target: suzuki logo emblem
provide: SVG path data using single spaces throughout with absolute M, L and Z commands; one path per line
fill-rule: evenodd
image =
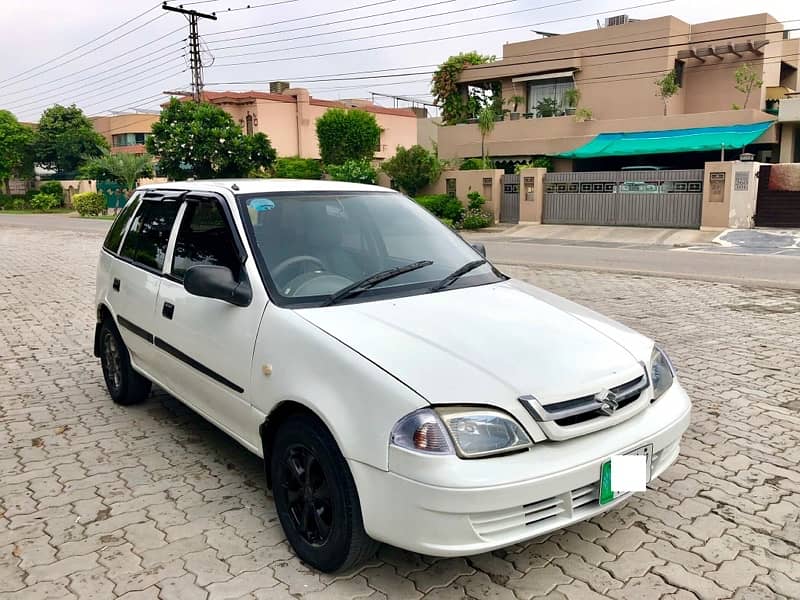
M 614 392 L 607 390 L 602 390 L 595 395 L 594 398 L 599 404 L 598 410 L 607 416 L 612 416 L 619 407 L 619 403 L 616 395 Z

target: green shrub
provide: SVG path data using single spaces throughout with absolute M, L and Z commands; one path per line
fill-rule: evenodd
M 319 160 L 296 157 L 282 157 L 277 159 L 274 165 L 274 174 L 275 178 L 306 179 L 319 180 L 322 176 L 322 169 Z
M 459 170 L 480 170 L 484 168 L 484 163 L 483 159 L 477 158 L 469 158 L 465 160 L 460 164 Z
M 63 206 L 64 195 L 64 191 L 62 185 L 59 181 L 46 181 L 41 184 L 38 189 L 38 192 L 51 195 L 56 197 L 59 201 L 58 207 Z
M 467 196 L 469 201 L 467 208 L 470 210 L 480 210 L 486 202 L 486 200 L 479 192 L 475 191 L 470 191 Z
M 436 195 L 418 196 L 415 201 L 437 217 L 441 219 L 447 219 L 456 224 L 460 222 L 464 213 L 464 208 L 459 200 L 445 194 Z
M 442 165 L 435 153 L 430 152 L 417 144 L 408 149 L 401 146 L 397 147 L 395 156 L 383 162 L 381 169 L 409 196 L 416 196 L 418 191 L 438 179 L 442 169 Z
M 461 223 L 461 227 L 465 229 L 478 229 L 486 227 L 492 224 L 492 218 L 488 215 L 479 210 L 468 210 Z
M 515 167 L 515 173 L 518 174 L 520 173 L 522 169 L 529 168 L 546 168 L 549 173 L 553 170 L 553 166 L 551 158 L 546 156 L 541 156 L 535 158 L 527 163 L 517 164 Z
M 57 197 L 51 194 L 43 193 L 37 193 L 30 201 L 30 206 L 35 210 L 45 212 L 52 210 L 59 207 L 62 201 Z
M 445 225 L 450 228 L 454 230 L 455 226 L 452 220 L 445 218 L 440 218 L 439 220 Z
M 94 192 L 85 192 L 75 195 L 72 199 L 72 204 L 76 211 L 82 216 L 95 216 L 105 214 L 107 210 L 106 200 L 102 193 Z
M 17 197 L 12 199 L 10 205 L 10 209 L 15 210 L 26 210 L 30 208 L 30 200 L 25 198 L 21 198 Z
M 369 159 L 354 159 L 345 161 L 342 165 L 327 165 L 326 170 L 333 180 L 338 181 L 367 184 L 375 184 L 377 180 L 377 171 L 373 168 Z

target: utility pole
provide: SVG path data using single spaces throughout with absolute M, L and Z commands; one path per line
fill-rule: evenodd
M 192 95 L 195 102 L 200 102 L 202 98 L 203 81 L 202 64 L 198 26 L 198 20 L 201 18 L 217 20 L 216 14 L 211 14 L 201 13 L 197 11 L 184 9 L 182 5 L 178 7 L 169 6 L 165 0 L 162 5 L 162 9 L 186 15 L 189 21 L 189 36 L 190 66 L 192 78 Z

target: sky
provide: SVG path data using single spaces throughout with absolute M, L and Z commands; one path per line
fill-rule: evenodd
M 184 7 L 217 15 L 217 20 L 200 20 L 206 90 L 268 90 L 268 81 L 284 80 L 309 89 L 314 97 L 331 99 L 370 98 L 372 92 L 413 97 L 430 102 L 430 72 L 451 54 L 472 50 L 501 57 L 503 43 L 536 38 L 532 30 L 565 33 L 593 28 L 606 17 L 624 13 L 637 20 L 672 14 L 690 24 L 766 11 L 790 27 L 800 27 L 800 6 L 796 0 L 764 0 L 755 6 L 751 0 L 660 0 L 250 0 L 186 0 Z M 0 109 L 10 110 L 22 121 L 36 121 L 43 110 L 56 103 L 78 105 L 89 115 L 157 109 L 166 98 L 161 92 L 191 89 L 185 44 L 189 25 L 183 15 L 162 10 L 159 2 L 149 0 L 2 0 L 4 30 L 0 40 Z M 376 97 L 375 102 L 388 106 L 396 105 L 393 99 Z

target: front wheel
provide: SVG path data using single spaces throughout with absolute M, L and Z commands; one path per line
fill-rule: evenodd
M 352 475 L 334 439 L 321 422 L 311 416 L 297 415 L 288 418 L 277 431 L 270 457 L 270 466 L 274 497 L 278 515 L 288 540 L 301 560 L 320 571 L 331 572 L 348 570 L 373 556 L 379 545 L 367 535 L 363 527 L 360 504 Z
M 152 383 L 133 369 L 131 365 L 129 352 L 115 326 L 110 320 L 106 319 L 101 326 L 100 337 L 100 356 L 102 369 L 105 381 L 109 394 L 114 402 L 121 405 L 130 405 L 141 402 L 149 395 Z

